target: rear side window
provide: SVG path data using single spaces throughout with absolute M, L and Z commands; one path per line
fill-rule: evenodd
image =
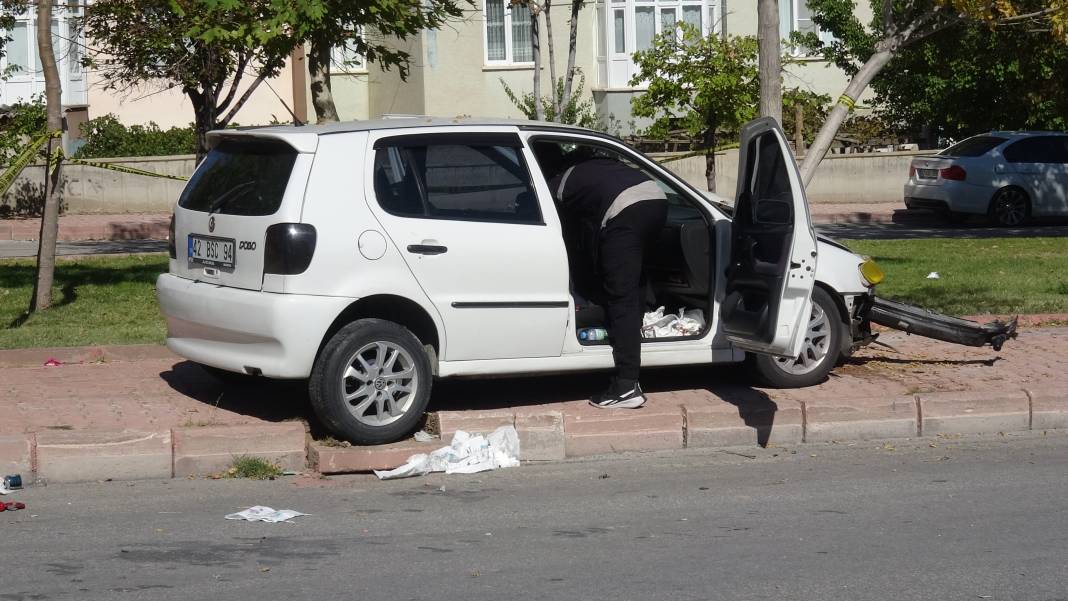
M 280 207 L 297 155 L 296 150 L 283 142 L 270 140 L 228 141 L 221 143 L 210 151 L 185 188 L 179 200 L 179 207 L 191 210 L 243 216 L 262 216 L 274 214 Z
M 939 153 L 940 155 L 962 157 L 978 157 L 985 154 L 997 146 L 1007 141 L 1007 138 L 996 136 L 975 136 L 953 145 Z
M 374 169 L 374 186 L 377 199 L 382 208 L 394 215 L 409 217 L 542 224 L 541 213 L 520 148 L 510 145 L 450 143 L 443 139 L 441 143 L 409 145 L 404 143 L 381 145 L 376 150 Z
M 1007 147 L 1004 152 L 1005 159 L 1012 163 L 1068 163 L 1068 136 L 1043 136 L 1023 139 Z

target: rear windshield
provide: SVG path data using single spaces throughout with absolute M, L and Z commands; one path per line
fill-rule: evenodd
M 1006 141 L 1007 138 L 995 136 L 975 136 L 953 145 L 939 153 L 940 155 L 962 157 L 977 157 L 987 153 L 995 147 Z
M 252 141 L 224 141 L 210 151 L 185 188 L 179 200 L 179 207 L 191 210 L 233 215 L 254 216 L 263 216 L 275 213 L 280 207 L 297 154 L 291 146 L 279 141 L 256 140 Z

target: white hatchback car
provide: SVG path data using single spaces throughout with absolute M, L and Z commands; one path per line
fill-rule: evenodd
M 398 440 L 418 425 L 426 408 L 434 378 L 608 369 L 614 362 L 607 342 L 579 340 L 580 317 L 576 312 L 566 234 L 531 145 L 550 143 L 623 161 L 645 172 L 668 194 L 670 217 L 646 270 L 656 302 L 671 311 L 698 308 L 708 317 L 703 331 L 691 336 L 644 340 L 642 365 L 655 367 L 750 361 L 764 384 L 786 387 L 816 384 L 861 337 L 859 309 L 875 296 L 865 260 L 833 242 L 816 239 L 797 169 L 782 132 L 772 120 L 753 121 L 742 130 L 738 199 L 733 213 L 618 139 L 585 129 L 527 121 L 411 118 L 299 127 L 285 126 L 211 132 L 212 149 L 184 190 L 175 209 L 169 272 L 157 279 L 158 298 L 168 326 L 168 348 L 220 375 L 230 372 L 271 378 L 308 379 L 313 408 L 334 434 L 364 445 Z
M 911 161 L 909 179 L 904 188 L 905 204 L 909 209 L 934 209 L 955 222 L 971 215 L 987 216 L 995 224 L 1005 226 L 1020 226 L 1033 217 L 1068 216 L 1068 133 L 1046 132 L 991 132 L 963 140 L 933 156 L 915 158 Z

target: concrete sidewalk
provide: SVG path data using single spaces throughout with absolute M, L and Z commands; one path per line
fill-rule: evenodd
M 60 217 L 59 241 L 92 240 L 118 240 L 167 239 L 170 214 L 139 214 L 111 215 L 102 214 L 98 215 L 65 215 Z M 849 223 L 868 224 L 897 223 L 909 223 L 932 219 L 929 213 L 906 211 L 902 203 L 818 203 L 812 205 L 810 210 L 814 221 L 819 224 Z M 0 240 L 35 240 L 39 239 L 40 219 L 9 219 L 0 221 Z
M 874 439 L 953 436 L 963 434 L 1068 428 L 1068 327 L 1027 329 L 1000 352 L 954 346 L 893 332 L 882 337 L 898 351 L 869 346 L 819 386 L 794 391 L 751 388 L 737 367 L 699 367 L 647 371 L 643 378 L 651 400 L 643 409 L 610 411 L 592 408 L 584 402 L 602 383 L 602 377 L 583 374 L 436 383 L 427 427 L 442 438 L 429 443 L 404 442 L 376 447 L 347 447 L 331 443 L 310 414 L 305 387 L 299 382 L 225 387 L 197 367 L 156 346 L 0 351 L 0 472 L 49 481 L 183 477 L 221 472 L 237 454 L 264 456 L 297 471 L 307 462 L 325 474 L 395 467 L 413 453 L 441 447 L 458 428 L 481 433 L 511 423 L 519 430 L 525 460 L 554 460 L 598 454 L 697 447 L 744 447 Z

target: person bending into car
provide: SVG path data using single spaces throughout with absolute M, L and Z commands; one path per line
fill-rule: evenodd
M 535 145 L 535 152 L 563 218 L 573 220 L 587 242 L 583 251 L 590 253 L 600 292 L 596 300 L 605 307 L 615 371 L 607 389 L 589 401 L 595 406 L 603 408 L 636 408 L 644 405 L 645 397 L 639 383 L 641 352 L 641 331 L 644 308 L 643 264 L 647 251 L 658 237 L 666 222 L 668 206 L 665 194 L 653 180 L 641 171 L 609 156 L 586 151 L 581 147 L 566 155 L 558 143 L 544 142 Z

